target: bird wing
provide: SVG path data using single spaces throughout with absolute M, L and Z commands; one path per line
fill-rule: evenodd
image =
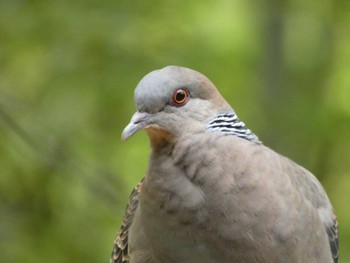
M 134 214 L 138 206 L 139 202 L 139 198 L 144 178 L 138 184 L 132 191 L 130 195 L 129 200 L 125 212 L 120 230 L 115 240 L 113 249 L 110 260 L 110 263 L 129 263 L 128 246 L 128 237 L 129 227 L 131 226 L 134 216 Z
M 327 232 L 333 259 L 334 263 L 337 263 L 338 261 L 339 249 L 339 240 L 338 223 L 335 215 L 333 211 L 333 223 L 330 225 L 325 224 Z
M 319 216 L 325 227 L 328 237 L 331 252 L 334 263 L 338 263 L 339 247 L 339 240 L 338 223 L 333 209 L 323 188 L 315 176 L 308 171 L 288 159 L 293 168 L 296 172 L 291 174 L 299 173 L 300 176 L 294 176 L 292 179 L 299 180 L 298 184 L 304 194 L 305 198 L 311 202 L 318 211 Z

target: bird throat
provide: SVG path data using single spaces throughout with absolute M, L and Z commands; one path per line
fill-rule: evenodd
M 250 129 L 246 128 L 245 124 L 238 117 L 234 112 L 230 112 L 228 113 L 221 113 L 219 114 L 207 124 L 207 126 L 206 130 L 210 132 L 217 132 L 222 134 L 223 135 L 231 135 L 239 137 L 247 140 L 253 143 L 260 144 L 261 144 L 260 140 L 258 138 Z
M 167 145 L 169 145 L 172 140 L 172 134 L 162 129 L 157 126 L 153 125 L 146 127 L 145 130 L 147 133 L 150 139 L 151 144 L 154 150 L 155 149 L 161 149 L 165 147 Z

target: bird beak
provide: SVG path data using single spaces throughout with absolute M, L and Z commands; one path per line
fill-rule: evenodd
M 126 140 L 134 134 L 141 129 L 145 128 L 149 123 L 149 120 L 152 115 L 152 114 L 145 112 L 136 112 L 132 117 L 130 122 L 125 128 L 122 133 L 121 139 L 124 140 Z

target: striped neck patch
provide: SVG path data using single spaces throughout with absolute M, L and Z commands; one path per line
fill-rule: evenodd
M 240 120 L 234 112 L 229 112 L 231 113 L 222 113 L 217 115 L 214 119 L 209 122 L 207 126 L 207 130 L 213 132 L 219 132 L 223 134 L 224 135 L 233 135 L 247 140 L 253 143 L 260 144 L 261 144 L 261 142 L 258 138 L 250 129 L 246 128 L 245 123 Z

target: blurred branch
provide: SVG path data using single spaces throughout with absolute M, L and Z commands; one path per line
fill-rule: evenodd
M 274 105 L 270 103 L 274 103 L 279 102 L 283 93 L 283 75 L 284 71 L 283 52 L 283 45 L 284 17 L 286 0 L 269 0 L 265 10 L 266 17 L 265 40 L 265 67 L 264 94 L 265 94 L 264 98 L 266 105 Z
M 39 150 L 39 146 L 31 136 L 18 124 L 12 116 L 5 111 L 3 105 L 0 104 L 0 120 L 6 125 L 20 138 L 29 146 L 34 150 L 37 151 Z
M 96 168 L 91 167 L 88 163 L 67 158 L 64 149 L 66 144 L 64 138 L 63 141 L 58 138 L 59 142 L 56 144 L 59 146 L 45 145 L 45 138 L 41 137 L 40 142 L 37 140 L 30 134 L 4 109 L 3 105 L 0 104 L 0 120 L 15 134 L 26 144 L 33 150 L 42 163 L 44 169 L 46 169 L 52 174 L 52 170 L 62 169 L 66 170 L 65 175 L 72 174 L 75 176 L 79 176 L 83 178 L 83 182 L 85 182 L 90 190 L 99 198 L 105 200 L 105 204 L 113 208 L 115 207 L 116 200 L 118 196 L 113 187 L 114 183 L 113 182 L 113 178 L 120 178 L 117 176 L 112 176 L 114 173 L 98 167 Z M 97 173 L 100 175 L 96 177 L 91 175 Z

